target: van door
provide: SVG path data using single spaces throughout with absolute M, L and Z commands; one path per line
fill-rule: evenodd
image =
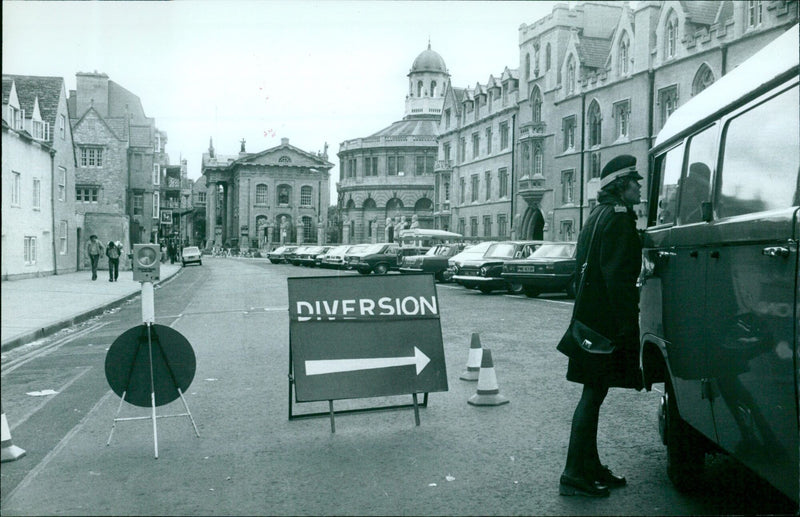
M 709 326 L 708 341 L 709 361 L 715 367 L 710 371 L 712 404 L 719 444 L 788 495 L 796 497 L 798 488 L 798 431 L 796 359 L 797 355 L 798 209 L 800 202 L 800 134 L 798 122 L 798 89 L 796 84 L 751 103 L 725 120 L 714 204 L 715 221 L 709 227 L 709 248 L 703 252 L 707 263 L 707 317 Z

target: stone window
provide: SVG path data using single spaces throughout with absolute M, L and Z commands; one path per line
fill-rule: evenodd
M 24 261 L 25 265 L 32 265 L 36 264 L 37 256 L 37 238 L 34 236 L 24 236 Z
M 535 88 L 531 97 L 532 121 L 533 123 L 537 123 L 541 122 L 542 112 L 542 99 L 540 91 L 538 88 Z
M 160 179 L 161 173 L 160 168 L 160 164 L 156 163 L 153 166 L 152 177 L 153 185 L 157 186 L 160 185 Z
M 576 119 L 574 115 L 573 116 L 567 117 L 562 120 L 563 144 L 562 150 L 565 152 L 569 150 L 574 149 L 575 145 L 575 129 Z
M 472 157 L 476 159 L 479 155 L 479 153 L 480 137 L 478 132 L 476 132 L 472 134 Z
M 154 191 L 152 201 L 152 213 L 153 211 L 152 218 L 155 219 L 160 219 L 160 193 Z
M 470 236 L 477 237 L 478 235 L 478 218 L 476 217 L 471 217 L 470 220 Z
M 498 170 L 498 177 L 499 197 L 502 198 L 507 197 L 508 193 L 508 172 L 507 168 L 502 168 Z
M 534 148 L 533 159 L 533 175 L 543 175 L 543 154 L 540 146 L 535 144 Z
M 68 246 L 68 224 L 66 220 L 61 220 L 59 224 L 59 253 L 62 255 L 66 255 Z
M 255 203 L 264 205 L 268 204 L 268 186 L 264 184 L 257 184 L 256 187 L 256 196 Z
M 692 90 L 692 95 L 696 95 L 712 84 L 715 80 L 714 74 L 710 67 L 704 63 L 698 70 L 693 81 Z
M 485 200 L 487 201 L 491 199 L 491 171 L 486 171 L 485 174 Z
M 465 204 L 465 193 L 466 189 L 465 184 L 465 179 L 463 178 L 459 178 L 459 199 L 461 204 Z
M 675 58 L 678 38 L 678 18 L 674 11 L 671 11 L 668 17 L 665 27 L 664 50 L 665 59 Z
M 630 41 L 627 32 L 624 31 L 619 41 L 618 56 L 618 75 L 623 76 L 627 75 L 629 71 L 629 53 Z
M 143 215 L 143 194 L 139 193 L 133 195 L 133 215 Z
M 58 178 L 58 201 L 65 201 L 66 195 L 66 180 L 67 172 L 65 167 L 59 167 L 58 170 L 59 173 Z
M 313 219 L 309 216 L 302 216 L 303 236 L 304 242 L 316 242 L 316 237 L 313 226 Z
M 573 169 L 562 171 L 562 204 L 570 204 L 574 203 L 574 170 Z
M 614 104 L 614 112 L 616 132 L 617 139 L 629 137 L 630 129 L 630 100 L 626 100 Z
M 301 206 L 307 207 L 312 205 L 312 187 L 308 186 L 302 186 L 301 189 L 300 198 L 300 202 Z
M 486 141 L 487 155 L 490 155 L 492 151 L 492 130 L 491 126 L 490 126 L 485 129 L 486 135 Z
M 659 90 L 658 97 L 660 120 L 660 127 L 663 127 L 669 116 L 677 109 L 678 101 L 678 92 L 677 85 L 673 85 Z
M 278 163 L 281 164 L 285 164 L 292 163 L 292 161 L 290 157 L 285 155 L 280 157 L 279 156 Z
M 32 198 L 32 206 L 34 210 L 41 210 L 41 181 L 38 177 L 33 179 Z
M 599 105 L 596 101 L 592 101 L 588 111 L 588 116 L 589 132 L 588 143 L 589 147 L 599 146 L 601 143 L 601 114 Z
M 589 158 L 590 165 L 589 166 L 589 178 L 592 179 L 599 178 L 601 171 L 601 155 L 599 151 L 595 151 L 590 153 Z
M 491 215 L 485 215 L 483 218 L 483 236 L 486 237 L 490 237 L 492 234 L 492 219 Z
M 570 55 L 567 61 L 566 88 L 566 95 L 571 95 L 575 93 L 576 87 L 576 66 L 574 56 Z
M 99 147 L 94 147 L 80 146 L 80 159 L 79 163 L 81 167 L 103 167 L 103 148 Z
M 95 186 L 76 186 L 76 201 L 86 203 L 97 203 L 99 194 L 99 187 Z
M 762 0 L 748 0 L 748 9 L 747 14 L 748 20 L 747 24 L 750 29 L 756 27 L 762 23 Z
M 479 177 L 476 173 L 471 176 L 471 201 L 474 202 L 478 201 L 479 183 Z
M 509 127 L 508 122 L 501 122 L 499 126 L 500 138 L 500 149 L 503 150 L 507 149 L 509 144 Z
M 504 214 L 497 214 L 498 232 L 498 237 L 502 237 L 507 235 L 507 216 Z

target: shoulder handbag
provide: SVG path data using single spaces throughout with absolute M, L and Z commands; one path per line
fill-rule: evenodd
M 585 261 L 581 267 L 581 275 L 576 291 L 576 296 L 570 325 L 557 346 L 557 350 L 571 358 L 577 358 L 581 353 L 600 354 L 611 354 L 616 348 L 613 342 L 609 339 L 580 321 L 576 317 L 578 306 L 582 298 L 582 293 L 588 274 L 589 259 L 592 251 L 595 238 L 602 214 L 599 214 L 593 229 Z

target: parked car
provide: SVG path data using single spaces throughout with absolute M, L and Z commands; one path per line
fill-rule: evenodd
M 339 269 L 344 267 L 344 258 L 345 254 L 353 245 L 339 245 L 332 247 L 322 255 L 320 265 L 325 268 Z
M 385 274 L 389 271 L 398 267 L 398 252 L 400 248 L 398 243 L 377 243 L 369 245 L 365 248 L 357 253 L 346 255 L 345 259 L 348 265 L 362 274 L 369 274 L 373 272 L 379 275 Z
M 452 279 L 468 288 L 477 288 L 486 295 L 494 290 L 506 290 L 511 293 L 522 293 L 522 285 L 515 282 L 510 282 L 501 275 L 504 263 L 509 260 L 523 258 L 528 256 L 545 241 L 505 241 L 492 244 L 481 258 L 464 261 Z
M 457 274 L 457 270 L 463 265 L 464 261 L 471 260 L 481 259 L 490 246 L 497 241 L 485 241 L 474 244 L 468 245 L 459 253 L 448 259 L 449 275 L 451 279 L 453 275 Z
M 313 265 L 309 263 L 309 266 L 314 267 L 321 267 L 323 258 L 329 250 L 333 248 L 333 246 L 321 246 L 319 251 L 314 257 L 314 261 Z
M 800 312 L 798 241 L 800 234 L 800 83 L 798 77 L 798 28 L 797 24 L 677 109 L 658 134 L 650 154 L 652 165 L 646 229 L 643 235 L 640 310 L 641 367 L 646 390 L 663 381 L 658 425 L 667 451 L 667 474 L 678 490 L 692 490 L 703 477 L 705 453 L 723 450 L 796 502 L 800 501 L 798 405 L 798 316 Z
M 451 257 L 464 250 L 464 243 L 453 243 L 449 244 L 440 244 L 431 248 L 423 255 L 413 255 L 404 257 L 402 262 L 399 267 L 400 273 L 433 273 L 437 281 L 444 282 L 449 282 L 452 278 L 452 272 L 449 268 L 448 261 Z
M 281 246 L 268 253 L 267 256 L 271 263 L 287 263 L 286 256 L 287 254 L 295 251 L 298 246 Z
M 369 244 L 358 244 L 356 245 L 351 245 L 344 255 L 343 260 L 342 268 L 347 269 L 354 269 L 354 265 L 358 260 L 358 258 L 354 259 L 350 257 L 356 256 L 362 253 L 366 248 L 370 246 Z
M 565 291 L 569 297 L 575 297 L 576 242 L 555 242 L 542 244 L 527 258 L 507 261 L 503 267 L 502 276 L 512 284 L 521 284 L 523 292 L 529 297 L 535 297 L 544 292 L 556 292 Z
M 194 246 L 187 246 L 183 248 L 181 255 L 181 262 L 184 267 L 189 263 L 197 263 L 202 266 L 202 256 L 201 252 L 198 247 Z
M 296 246 L 295 249 L 287 251 L 284 255 L 285 262 L 296 266 L 300 264 L 297 258 L 298 253 L 304 252 L 309 246 Z
M 295 255 L 292 261 L 293 264 L 298 265 L 314 267 L 316 266 L 316 257 L 325 251 L 330 247 L 316 246 L 304 246 L 306 247 L 301 247 L 296 250 Z

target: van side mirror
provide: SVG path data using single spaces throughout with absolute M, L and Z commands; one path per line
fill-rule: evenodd
M 701 203 L 701 210 L 702 220 L 705 222 L 710 222 L 713 218 L 712 203 L 707 201 Z

